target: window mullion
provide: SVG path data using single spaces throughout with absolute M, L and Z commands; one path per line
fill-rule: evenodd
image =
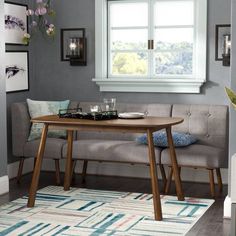
M 148 39 L 150 40 L 154 40 L 154 13 L 153 0 L 149 0 L 148 2 L 149 6 L 148 11 L 148 18 L 149 16 L 148 23 Z M 148 52 L 149 52 L 148 55 L 148 78 L 152 78 L 154 74 L 153 72 L 154 70 L 154 51 L 153 49 L 149 49 Z M 155 45 L 155 40 L 154 43 Z

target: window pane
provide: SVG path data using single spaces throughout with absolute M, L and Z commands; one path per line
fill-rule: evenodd
M 155 30 L 155 49 L 160 50 L 180 50 L 178 49 L 185 50 L 193 50 L 193 29 L 191 28 L 183 28 L 185 29 L 177 28 L 171 29 L 167 28 L 169 29 L 159 29 Z
M 188 75 L 192 74 L 192 52 L 186 52 L 182 51 L 184 52 L 171 52 L 155 53 L 154 60 L 154 73 L 160 75 L 184 75 Z
M 147 50 L 148 30 L 112 30 L 111 33 L 111 49 L 114 50 Z
M 137 52 L 123 53 L 118 52 L 112 54 L 112 66 L 111 70 L 113 75 L 147 75 L 148 67 L 148 61 L 147 63 L 148 54 L 146 53 L 135 53 Z
M 142 26 L 147 26 L 148 24 L 148 3 L 144 3 L 140 2 L 142 3 L 112 3 L 110 7 L 110 26 L 113 27 Z
M 155 14 L 154 12 L 155 18 L 155 26 L 159 26 L 178 25 L 193 25 L 194 23 L 194 4 L 192 0 L 186 0 L 184 1 L 159 1 L 155 3 Z

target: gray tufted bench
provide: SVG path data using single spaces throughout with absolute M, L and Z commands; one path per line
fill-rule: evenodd
M 167 117 L 172 116 L 185 118 L 182 124 L 173 127 L 174 131 L 189 133 L 195 135 L 198 139 L 197 143 L 186 147 L 176 148 L 177 159 L 180 167 L 203 168 L 209 170 L 210 183 L 212 196 L 215 196 L 214 181 L 214 170 L 217 174 L 217 178 L 220 191 L 222 188 L 222 183 L 220 169 L 227 167 L 228 153 L 228 111 L 227 106 L 209 105 L 188 105 L 154 104 L 117 104 L 118 112 L 133 111 L 147 112 L 151 116 Z M 148 164 L 147 146 L 136 143 L 135 138 L 141 134 L 135 134 L 103 132 L 82 131 L 77 133 L 77 137 L 73 145 L 73 151 L 72 155 L 75 165 L 77 160 L 84 160 L 83 175 L 83 180 L 85 177 L 88 163 L 91 161 Z M 26 105 L 25 103 L 16 103 L 12 105 L 12 113 L 18 116 L 12 115 L 12 127 L 13 153 L 15 156 L 22 157 L 21 161 L 26 157 L 35 157 L 38 146 L 38 141 L 27 142 L 30 125 L 30 120 Z M 58 171 L 59 167 L 58 163 L 61 158 L 66 158 L 67 146 L 65 139 L 47 139 L 47 145 L 45 151 L 45 158 L 50 158 L 56 160 L 56 170 Z M 168 149 L 164 149 L 156 147 L 155 150 L 156 156 L 156 160 L 159 165 L 165 185 L 165 191 L 168 192 L 172 176 L 172 171 L 169 158 Z M 89 110 L 90 102 L 82 102 L 78 105 L 85 111 Z M 169 176 L 167 184 L 163 165 L 170 166 Z M 70 106 L 75 107 L 79 103 L 75 103 Z
M 39 145 L 39 140 L 28 141 L 29 134 L 31 125 L 30 118 L 27 105 L 24 101 L 20 103 L 13 103 L 11 107 L 12 132 L 12 151 L 13 155 L 20 158 L 19 166 L 18 170 L 17 179 L 18 184 L 21 178 L 24 164 L 25 158 L 36 157 Z M 53 138 L 47 138 L 47 141 L 44 154 L 44 158 L 54 160 L 55 164 L 56 176 L 56 183 L 60 185 L 60 169 L 59 162 L 62 157 L 62 149 L 63 145 L 65 145 L 67 141 L 65 139 Z M 69 106 L 71 108 L 77 107 L 79 102 L 71 102 Z
M 183 117 L 185 121 L 181 124 L 172 128 L 176 131 L 192 134 L 198 138 L 198 143 L 182 148 L 175 148 L 179 166 L 184 167 L 204 168 L 209 170 L 209 177 L 212 197 L 215 197 L 214 178 L 214 170 L 216 171 L 219 188 L 222 192 L 222 184 L 220 168 L 227 168 L 228 162 L 228 111 L 227 106 L 207 105 L 173 105 L 172 112 L 172 116 Z M 164 149 L 161 154 L 161 163 L 170 166 L 171 163 L 168 157 L 168 149 Z M 168 181 L 165 192 L 168 193 L 172 176 L 172 169 L 170 169 Z

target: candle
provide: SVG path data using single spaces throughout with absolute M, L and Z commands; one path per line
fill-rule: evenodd
M 224 36 L 223 34 L 224 39 L 223 44 L 223 54 L 225 55 L 229 55 L 230 54 L 231 44 L 230 35 L 229 34 L 225 34 Z

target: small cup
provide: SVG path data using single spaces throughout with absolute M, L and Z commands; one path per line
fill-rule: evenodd
M 100 105 L 90 105 L 90 112 L 92 113 L 101 112 L 101 108 Z
M 116 98 L 104 98 L 103 100 L 104 106 L 104 110 L 107 111 L 114 111 L 116 108 Z

